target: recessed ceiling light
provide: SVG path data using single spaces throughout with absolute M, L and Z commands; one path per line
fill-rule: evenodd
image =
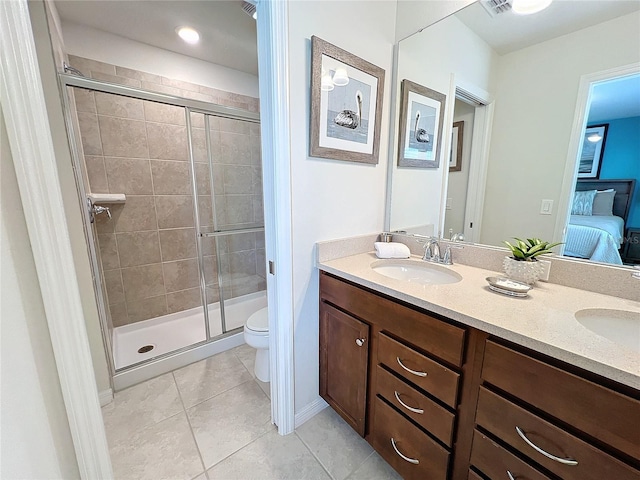
M 513 0 L 512 5 L 512 11 L 517 14 L 526 15 L 533 14 L 543 10 L 549 6 L 552 2 L 552 0 Z
M 186 42 L 190 44 L 194 44 L 198 43 L 200 36 L 198 32 L 194 29 L 190 27 L 180 27 L 176 28 L 176 33 Z

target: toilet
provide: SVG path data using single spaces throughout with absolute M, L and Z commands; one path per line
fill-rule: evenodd
M 269 355 L 269 337 L 268 314 L 268 308 L 265 307 L 250 315 L 245 324 L 244 329 L 244 337 L 246 344 L 256 349 L 256 355 L 254 371 L 257 379 L 263 382 L 270 382 Z

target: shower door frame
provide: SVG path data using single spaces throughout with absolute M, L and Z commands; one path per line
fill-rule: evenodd
M 208 116 L 214 116 L 260 124 L 260 115 L 256 113 L 201 101 L 154 92 L 136 88 L 64 73 L 58 73 L 59 86 L 62 99 L 67 133 L 70 147 L 76 186 L 80 199 L 85 237 L 87 242 L 102 335 L 107 357 L 112 389 L 116 375 L 134 371 L 139 368 L 172 357 L 237 333 L 236 329 L 225 333 L 224 308 L 224 300 L 222 296 L 222 276 L 218 260 L 218 283 L 220 290 L 220 308 L 223 333 L 214 337 L 210 335 L 208 304 L 201 242 L 203 237 L 215 237 L 216 247 L 216 257 L 218 257 L 218 238 L 222 236 L 260 231 L 264 231 L 264 224 L 256 224 L 245 227 L 216 230 L 214 190 L 211 195 L 214 219 L 214 233 L 201 233 L 200 224 L 197 187 L 191 125 L 191 113 L 203 114 L 208 126 Z M 73 120 L 68 88 L 80 88 L 184 108 L 188 145 L 188 160 L 194 205 L 193 211 L 196 234 L 196 241 L 200 288 L 206 335 L 205 340 L 120 368 L 116 369 L 111 335 L 112 328 L 107 315 L 108 304 L 105 300 L 102 279 L 102 268 L 98 260 L 98 252 L 88 211 L 86 207 L 87 192 L 85 188 L 78 145 L 80 137 Z M 205 129 L 207 144 L 207 159 L 210 170 L 210 181 L 213 185 L 213 162 L 210 146 L 210 132 Z

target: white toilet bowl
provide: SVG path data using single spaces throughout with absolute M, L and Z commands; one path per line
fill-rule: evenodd
M 269 359 L 269 339 L 268 316 L 268 310 L 266 306 L 252 314 L 247 320 L 244 327 L 244 337 L 246 344 L 256 349 L 256 355 L 254 371 L 257 379 L 263 382 L 270 382 Z

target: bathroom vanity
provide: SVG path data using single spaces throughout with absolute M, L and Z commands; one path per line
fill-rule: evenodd
M 478 281 L 486 271 L 466 266 L 455 266 L 464 280 L 458 285 L 418 286 L 377 276 L 365 269 L 376 258 L 369 253 L 320 264 L 320 395 L 405 478 L 434 480 L 493 479 L 573 479 L 577 480 L 640 479 L 640 400 L 637 355 L 611 357 L 603 362 L 588 356 L 591 348 L 594 356 L 608 345 L 570 345 L 585 342 L 580 332 L 558 344 L 553 337 L 570 335 L 571 324 L 565 324 L 554 302 L 564 303 L 562 299 L 549 300 L 554 294 L 567 295 L 566 287 L 551 285 L 536 298 L 510 299 L 489 291 Z M 594 306 L 610 306 L 620 299 L 590 293 Z M 547 321 L 528 318 L 531 313 L 550 316 L 559 326 L 552 332 Z M 626 307 L 640 315 L 637 302 L 623 300 Z M 544 302 L 548 306 L 533 306 L 534 302 Z M 566 300 L 570 312 L 573 299 Z

